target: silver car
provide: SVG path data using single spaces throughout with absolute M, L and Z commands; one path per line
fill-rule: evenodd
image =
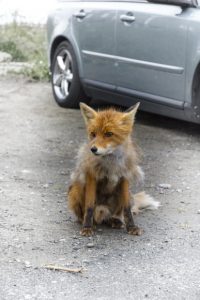
M 55 99 L 60 106 L 69 108 L 78 107 L 80 101 L 88 102 L 92 98 L 101 99 L 125 106 L 133 105 L 136 101 L 140 101 L 142 110 L 194 122 L 200 124 L 200 1 L 194 0 L 153 0 L 105 1 L 58 1 L 57 8 L 49 15 L 47 24 L 49 65 L 51 73 L 53 92 Z

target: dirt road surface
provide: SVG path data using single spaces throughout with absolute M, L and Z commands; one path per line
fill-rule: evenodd
M 27 299 L 47 300 L 80 299 L 94 300 L 125 299 L 177 299 L 200 300 L 200 294 L 200 126 L 144 113 L 139 113 L 134 133 L 144 153 L 143 166 L 146 176 L 144 189 L 163 204 L 158 211 L 147 211 L 136 217 L 136 223 L 144 229 L 144 233 L 141 237 L 128 236 L 124 230 L 114 230 L 99 226 L 93 238 L 84 238 L 79 235 L 80 226 L 67 209 L 66 200 L 66 191 L 71 170 L 74 166 L 77 149 L 86 136 L 83 121 L 78 110 L 65 110 L 54 104 L 49 83 L 30 83 L 23 79 L 6 79 L 0 80 L 0 228 L 1 236 L 0 251 L 1 255 L 0 288 L 0 299 L 10 300 Z M 67 273 L 45 269 L 44 265 L 54 264 L 71 268 L 84 268 L 82 273 Z

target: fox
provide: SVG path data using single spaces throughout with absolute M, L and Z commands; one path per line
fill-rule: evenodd
M 94 229 L 97 224 L 107 224 L 113 228 L 126 228 L 128 234 L 133 235 L 141 235 L 143 230 L 134 223 L 134 214 L 138 214 L 142 208 L 157 209 L 160 204 L 143 191 L 136 194 L 131 194 L 131 188 L 134 183 L 143 180 L 144 174 L 140 165 L 140 151 L 131 136 L 134 128 L 135 120 L 135 116 L 140 104 L 139 102 L 126 111 L 122 112 L 114 108 L 110 108 L 97 111 L 84 103 L 80 103 L 80 109 L 87 129 L 88 141 L 83 144 L 80 148 L 77 157 L 77 162 L 74 170 L 71 175 L 71 179 L 68 191 L 68 202 L 69 208 L 77 217 L 82 226 L 80 234 L 88 237 L 94 234 Z

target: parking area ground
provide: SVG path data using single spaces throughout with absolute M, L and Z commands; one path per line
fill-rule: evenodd
M 160 299 L 181 299 L 196 300 L 200 299 L 200 126 L 141 112 L 138 115 L 134 135 L 143 151 L 143 166 L 146 176 L 144 186 L 140 187 L 160 201 L 162 206 L 156 211 L 146 211 L 136 217 L 136 223 L 145 230 L 141 237 L 130 236 L 123 230 L 114 230 L 103 227 L 98 227 L 94 236 L 90 238 L 84 238 L 79 235 L 80 226 L 67 209 L 66 192 L 71 170 L 74 166 L 77 150 L 86 137 L 84 125 L 79 110 L 63 109 L 57 106 L 53 100 L 49 83 L 31 83 L 26 80 L 6 77 L 0 80 L 0 228 L 1 235 L 0 252 L 1 267 L 0 278 L 0 299 L 10 300 L 27 299 L 54 299 L 58 300 L 69 299 L 105 300 L 114 299 Z M 71 273 L 49 270 L 44 267 L 51 264 L 75 269 L 82 268 L 82 273 Z

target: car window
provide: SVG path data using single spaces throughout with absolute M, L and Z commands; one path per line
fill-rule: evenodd
M 58 2 L 141 2 L 145 3 L 143 2 L 148 2 L 148 0 L 58 0 Z
M 137 2 L 142 3 L 153 2 L 162 4 L 174 4 L 175 1 L 177 6 L 179 0 L 147 0 L 58 0 L 58 2 Z M 200 0 L 185 0 L 185 3 L 191 3 L 191 6 L 196 6 L 195 4 L 197 3 L 199 7 L 200 5 Z M 182 2 L 181 0 L 179 1 Z
M 149 1 L 147 0 L 148 1 L 142 0 L 81 0 L 84 2 L 135 2 L 139 3 L 137 2 L 141 3 L 139 2 L 143 3 Z
M 84 2 L 81 0 L 57 0 L 57 2 Z
M 148 2 L 148 0 L 82 0 L 80 1 L 87 2 L 138 2 L 136 3 L 140 2 L 138 3 L 142 2 L 140 3 Z M 62 0 L 64 1 L 66 0 Z M 69 1 L 71 0 L 67 0 Z

